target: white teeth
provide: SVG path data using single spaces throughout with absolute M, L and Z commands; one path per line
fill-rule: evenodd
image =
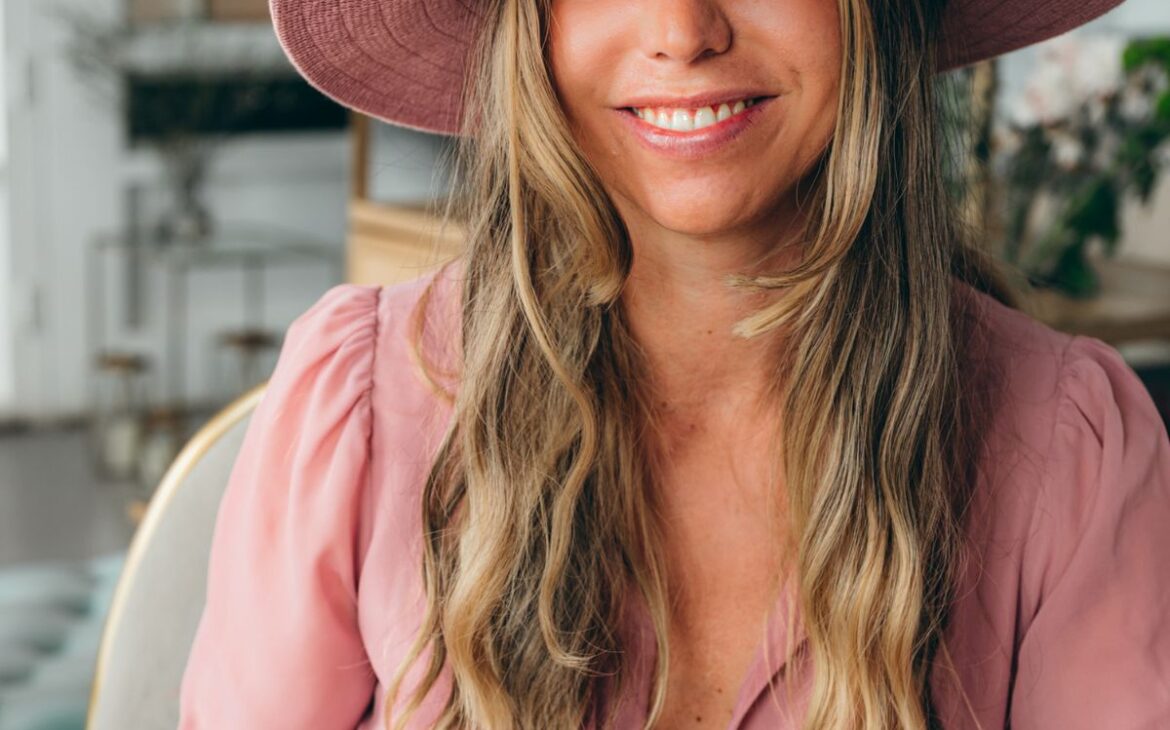
M 638 108 L 634 110 L 641 119 L 657 127 L 675 131 L 691 131 L 701 129 L 723 121 L 743 111 L 755 103 L 751 100 L 741 100 L 730 106 L 726 103 L 720 104 L 717 110 L 710 106 L 693 110 L 664 108 Z
M 705 107 L 697 110 L 694 119 L 694 129 L 700 129 L 716 123 L 716 114 L 711 107 Z

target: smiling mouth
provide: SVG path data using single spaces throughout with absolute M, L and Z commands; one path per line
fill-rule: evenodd
M 696 108 L 654 107 L 624 107 L 622 111 L 636 116 L 648 124 L 667 131 L 688 132 L 703 129 L 736 117 L 761 101 L 771 98 L 770 96 L 759 96 L 742 99 L 734 102 Z

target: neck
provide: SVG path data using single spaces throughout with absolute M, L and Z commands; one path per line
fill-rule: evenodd
M 780 292 L 751 292 L 730 287 L 724 281 L 729 274 L 776 272 L 795 262 L 798 249 L 778 243 L 786 239 L 757 231 L 714 239 L 683 235 L 658 228 L 652 231 L 630 229 L 635 258 L 621 299 L 630 330 L 645 356 L 652 395 L 660 415 L 665 421 L 693 423 L 696 419 L 740 421 L 746 413 L 760 413 L 777 376 L 778 350 L 785 334 L 777 329 L 751 339 L 745 339 L 733 333 L 734 324 L 781 296 Z

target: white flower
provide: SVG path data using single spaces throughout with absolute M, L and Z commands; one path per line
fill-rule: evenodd
M 1137 123 L 1149 118 L 1153 111 L 1153 99 L 1139 87 L 1131 84 L 1126 86 L 1121 96 L 1118 111 L 1125 120 L 1132 123 Z
M 1008 103 L 1007 110 L 1011 119 L 1020 126 L 1030 126 L 1050 123 L 1067 117 L 1075 106 L 1075 101 L 1072 96 L 1068 76 L 1060 66 L 1054 63 L 1041 63 L 1036 68 L 1020 95 Z
M 1080 97 L 1084 100 L 1109 96 L 1118 92 L 1124 81 L 1122 58 L 1126 41 L 1121 36 L 1111 35 L 1101 35 L 1087 38 L 1083 41 L 1080 49 L 1075 52 L 1072 69 L 1075 75 L 1075 86 Z
M 1054 132 L 1051 138 L 1051 153 L 1054 162 L 1063 169 L 1070 170 L 1076 167 L 1084 157 L 1085 151 L 1083 144 L 1076 136 L 1067 132 Z
M 1164 144 L 1156 149 L 1153 155 L 1157 165 L 1170 165 L 1170 144 Z
M 991 143 L 993 148 L 1002 154 L 1013 155 L 1022 148 L 1024 140 L 1023 135 L 1018 128 L 1009 127 L 1004 125 L 994 125 L 991 131 L 992 138 Z
M 1087 113 L 1087 119 L 1089 124 L 1093 126 L 1101 126 L 1106 120 L 1107 107 L 1103 98 L 1099 97 L 1092 97 L 1085 104 L 1085 109 Z
M 1067 119 L 1080 107 L 1118 93 L 1124 81 L 1122 55 L 1125 42 L 1124 37 L 1111 35 L 1085 36 L 1070 34 L 1048 41 L 1040 46 L 1038 60 L 1021 93 L 1015 98 L 1006 100 L 1005 110 L 1009 119 L 1022 126 L 1041 124 L 1047 125 Z
M 1121 137 L 1115 129 L 1105 127 L 1101 132 L 1091 163 L 1095 170 L 1104 170 L 1108 169 L 1119 153 L 1122 141 Z

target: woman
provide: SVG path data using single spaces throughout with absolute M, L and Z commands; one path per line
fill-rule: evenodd
M 398 125 L 463 135 L 452 215 L 468 226 L 467 254 L 439 272 L 396 286 L 337 285 L 295 322 L 250 427 L 218 516 L 204 612 L 183 683 L 181 728 L 799 728 L 1170 728 L 1170 444 L 1148 394 L 1115 352 L 1097 340 L 1061 335 L 1010 309 L 989 260 L 965 243 L 943 186 L 932 75 L 1056 34 L 1108 10 L 1117 0 L 1014 1 L 844 0 L 510 0 L 473 4 L 427 0 L 273 0 L 278 36 L 306 78 L 342 102 Z

